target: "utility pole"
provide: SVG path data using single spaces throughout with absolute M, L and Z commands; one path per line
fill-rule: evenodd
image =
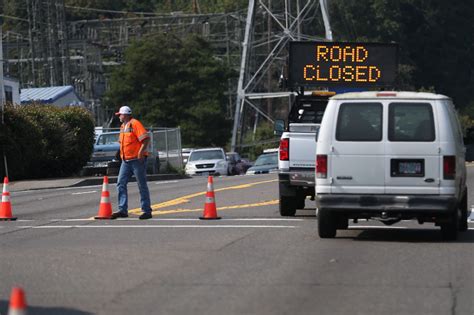
M 5 128 L 4 116 L 5 108 L 5 98 L 4 83 L 3 62 L 3 34 L 2 29 L 3 25 L 3 21 L 0 17 L 0 95 L 1 109 L 2 113 L 1 116 L 1 120 L 2 128 Z M 8 177 L 8 171 L 7 162 L 4 143 L 3 145 L 2 143 L 3 158 L 4 162 L 5 176 Z
M 287 97 L 291 100 L 292 91 L 277 91 L 271 90 L 278 85 L 270 83 L 269 78 L 276 76 L 270 71 L 276 67 L 284 69 L 288 53 L 286 49 L 288 42 L 297 40 L 316 41 L 332 40 L 327 9 L 327 0 L 315 0 L 297 1 L 285 0 L 281 1 L 249 0 L 245 33 L 242 45 L 241 63 L 238 84 L 231 144 L 231 151 L 238 151 L 244 135 L 245 128 L 244 105 L 258 112 L 258 118 L 264 118 L 273 123 L 272 113 L 273 107 L 268 99 Z M 303 23 L 308 23 L 319 18 L 322 13 L 327 36 L 312 34 L 304 34 L 302 29 Z M 262 16 L 267 17 L 268 32 L 260 31 Z M 263 99 L 267 100 L 267 113 L 260 108 Z M 318 12 L 318 6 L 321 6 L 321 13 Z M 281 78 L 283 83 L 285 78 Z M 254 131 L 256 126 L 254 123 Z

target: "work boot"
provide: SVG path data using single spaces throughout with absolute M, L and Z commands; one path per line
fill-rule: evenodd
M 111 217 L 112 219 L 121 218 L 126 218 L 128 217 L 128 213 L 120 211 L 118 211 L 113 213 L 112 213 Z
M 146 212 L 142 214 L 139 217 L 140 220 L 144 220 L 152 218 L 152 216 L 151 212 Z

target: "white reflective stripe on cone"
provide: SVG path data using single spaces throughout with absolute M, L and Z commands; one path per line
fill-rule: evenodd
M 206 197 L 206 203 L 213 203 L 214 202 L 214 198 L 212 197 Z
M 103 203 L 109 203 L 110 202 L 109 197 L 103 196 L 102 195 L 101 200 L 100 202 Z
M 10 309 L 8 313 L 8 315 L 25 315 L 27 314 L 25 310 L 21 309 Z
M 2 195 L 2 202 L 10 202 L 10 198 L 9 194 L 7 194 L 9 195 L 6 194 Z
M 108 191 L 108 184 L 107 183 L 103 183 L 102 189 L 103 193 L 104 191 Z

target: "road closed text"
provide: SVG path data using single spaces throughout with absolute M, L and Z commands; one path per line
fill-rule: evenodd
M 369 58 L 369 52 L 365 47 L 361 46 L 352 47 L 350 46 L 335 46 L 329 47 L 325 45 L 316 45 L 316 58 L 317 64 L 309 64 L 304 67 L 304 79 L 307 81 L 324 81 L 365 82 L 375 82 L 381 78 L 381 70 L 375 65 L 357 65 L 363 63 Z M 347 65 L 333 64 L 328 67 L 328 63 L 342 63 L 344 64 L 349 63 L 352 65 Z
M 290 83 L 298 85 L 332 85 L 336 84 L 351 85 L 385 85 L 393 82 L 396 74 L 397 53 L 395 45 L 352 43 L 313 43 L 309 45 L 307 42 L 295 42 L 290 47 L 290 52 L 293 56 L 290 55 Z

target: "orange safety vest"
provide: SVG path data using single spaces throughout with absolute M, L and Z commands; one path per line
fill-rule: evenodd
M 137 159 L 140 148 L 144 139 L 149 138 L 148 132 L 140 122 L 133 118 L 127 123 L 121 124 L 119 141 L 120 145 L 120 155 L 123 160 L 128 160 Z M 148 152 L 146 150 L 143 155 L 148 156 Z

